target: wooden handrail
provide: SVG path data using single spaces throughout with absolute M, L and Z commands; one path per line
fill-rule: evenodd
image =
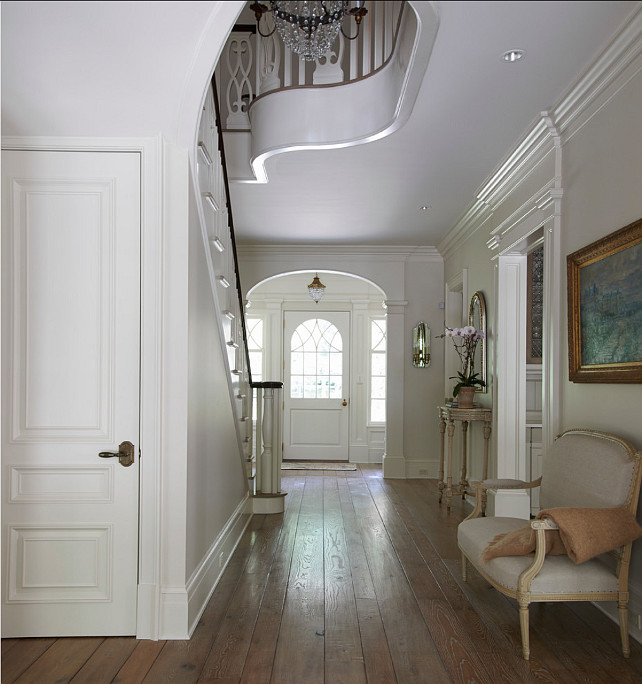
M 239 302 L 239 313 L 240 317 L 244 350 L 249 383 L 252 385 L 252 380 L 245 317 L 245 309 L 242 297 L 242 292 L 238 262 L 233 217 L 225 152 L 219 101 L 215 77 L 213 73 L 211 81 L 216 120 L 219 150 L 223 174 L 229 225 L 232 248 L 237 289 L 237 294 Z

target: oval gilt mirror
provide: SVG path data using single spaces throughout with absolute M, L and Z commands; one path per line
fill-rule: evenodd
M 468 323 L 476 329 L 481 331 L 483 335 L 476 348 L 474 359 L 474 372 L 479 373 L 479 377 L 484 381 L 484 387 L 476 387 L 477 392 L 487 392 L 487 375 L 486 352 L 486 337 L 487 333 L 486 324 L 486 307 L 484 295 L 481 291 L 477 291 L 472 296 L 469 309 Z

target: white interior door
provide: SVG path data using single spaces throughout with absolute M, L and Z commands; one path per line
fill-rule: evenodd
M 3 531 L 2 636 L 128 635 L 136 632 L 138 533 L 139 337 L 140 291 L 140 156 L 136 153 L 6 151 L 2 160 L 2 524 Z M 125 468 L 117 458 L 99 457 L 99 452 L 116 451 L 125 440 L 134 443 L 135 463 Z
M 284 323 L 284 460 L 318 460 L 333 461 L 348 460 L 350 312 L 292 312 L 285 312 Z

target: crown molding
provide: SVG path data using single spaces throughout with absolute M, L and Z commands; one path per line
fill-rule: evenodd
M 579 79 L 550 111 L 542 112 L 539 118 L 525 134 L 522 140 L 495 169 L 479 188 L 472 203 L 437 246 L 440 253 L 446 259 L 476 232 L 486 226 L 496 210 L 515 188 L 527 178 L 556 148 L 565 144 L 625 87 L 642 69 L 642 3 L 637 3 L 636 8 L 612 40 Z M 489 244 L 492 249 L 497 247 L 497 235 L 493 235 Z M 559 188 L 560 179 L 556 177 L 554 185 Z
M 563 142 L 567 142 L 627 85 L 642 69 L 642 2 L 638 2 L 636 8 L 620 30 L 578 81 L 567 91 L 553 111 L 553 117 L 563 138 Z
M 264 262 L 266 259 L 299 260 L 303 257 L 311 257 L 318 258 L 325 257 L 338 258 L 342 257 L 351 258 L 356 256 L 363 257 L 373 261 L 390 262 L 443 262 L 442 258 L 436 247 L 430 246 L 363 245 L 342 245 L 332 244 L 320 245 L 316 244 L 304 245 L 282 244 L 261 245 L 257 244 L 237 244 L 237 252 L 240 259 L 247 262 L 256 261 Z

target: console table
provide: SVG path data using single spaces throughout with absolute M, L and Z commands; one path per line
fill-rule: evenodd
M 483 459 L 483 480 L 488 477 L 488 461 L 489 441 L 491 430 L 492 410 L 488 408 L 475 407 L 471 408 L 464 408 L 441 406 L 438 409 L 440 424 L 441 445 L 440 456 L 439 489 L 439 503 L 443 502 L 442 497 L 445 490 L 447 508 L 449 511 L 453 494 L 452 470 L 453 456 L 453 438 L 455 430 L 455 421 L 459 421 L 461 425 L 462 437 L 462 466 L 460 482 L 455 487 L 456 492 L 465 497 L 468 490 L 467 469 L 467 437 L 468 423 L 472 421 L 483 421 L 484 450 Z M 448 433 L 448 443 L 446 479 L 444 482 L 445 440 L 446 429 Z M 484 491 L 482 503 L 482 515 L 485 514 L 486 503 Z

